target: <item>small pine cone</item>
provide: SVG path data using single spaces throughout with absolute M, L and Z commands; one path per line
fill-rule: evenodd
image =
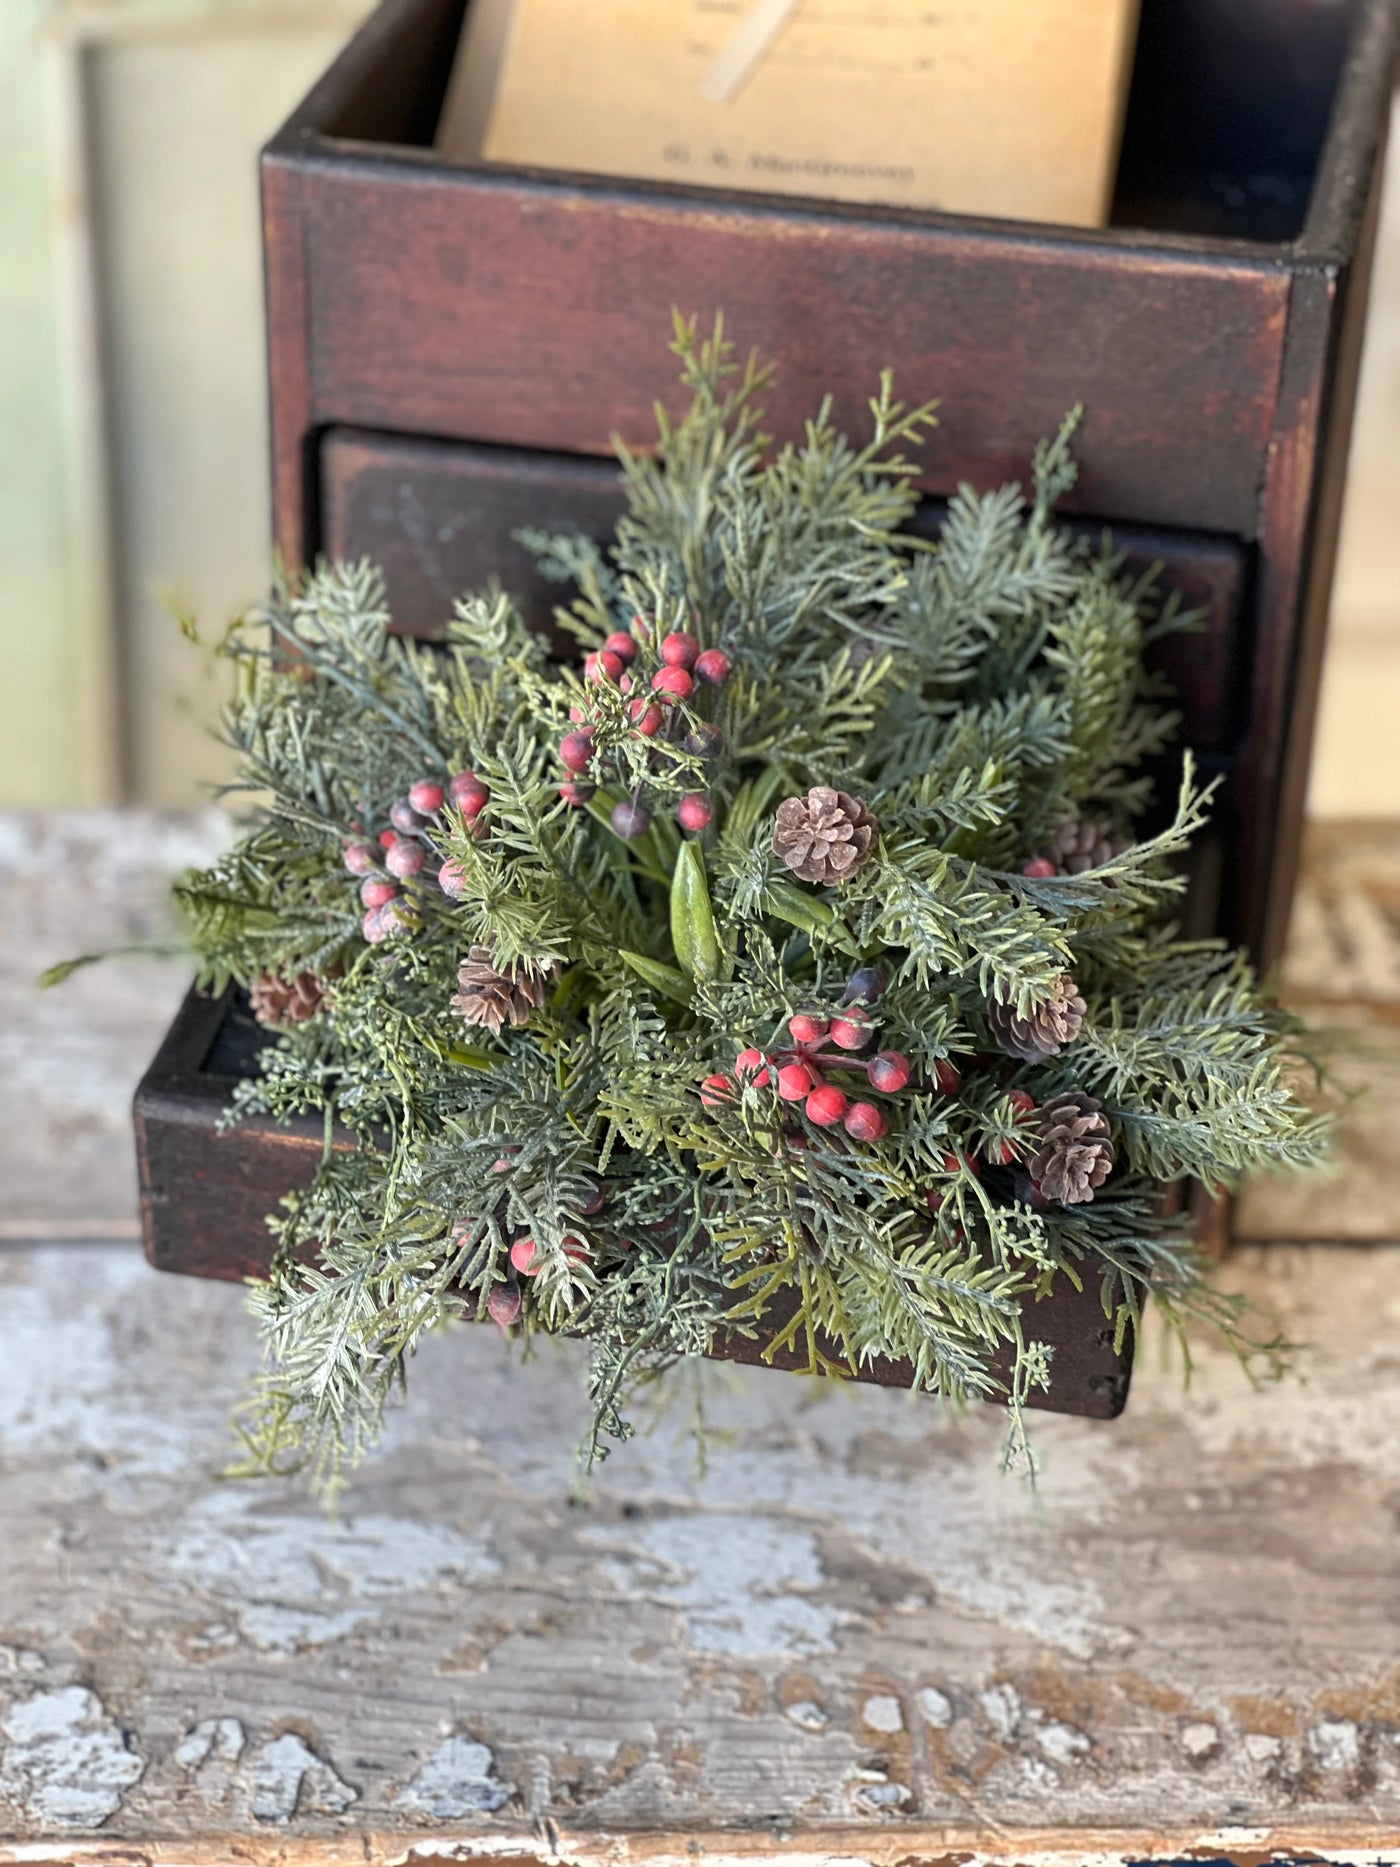
M 1028 1162 L 1029 1173 L 1044 1195 L 1067 1205 L 1090 1202 L 1113 1168 L 1114 1154 L 1109 1124 L 1097 1099 L 1077 1090 L 1060 1096 L 1041 1107 L 1039 1144 Z
M 543 1003 L 550 980 L 558 970 L 558 962 L 522 960 L 503 971 L 495 967 L 490 946 L 473 946 L 458 970 L 458 992 L 450 1003 L 468 1025 L 479 1026 L 498 1034 L 504 1024 L 523 1025 Z
M 816 786 L 803 797 L 789 797 L 777 809 L 773 841 L 773 852 L 802 880 L 823 885 L 839 883 L 850 878 L 869 859 L 879 825 L 863 802 L 827 786 Z
M 1070 975 L 1061 973 L 1053 996 L 1032 1007 L 1028 1017 L 1020 1016 L 1013 1005 L 1007 1005 L 994 994 L 987 999 L 987 1014 L 994 1038 L 1003 1051 L 1026 1062 L 1039 1062 L 1058 1053 L 1078 1036 L 1087 1008 Z
M 1078 875 L 1103 865 L 1130 847 L 1129 840 L 1112 835 L 1110 826 L 1090 819 L 1072 821 L 1061 827 L 1050 840 L 1045 854 L 1061 875 Z
M 307 1021 L 327 1006 L 330 996 L 328 980 L 304 969 L 288 982 L 274 973 L 263 973 L 250 984 L 249 991 L 250 1005 L 256 1020 L 269 1029 L 284 1028 Z

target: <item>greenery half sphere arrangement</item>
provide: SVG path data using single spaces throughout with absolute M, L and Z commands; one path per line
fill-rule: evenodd
M 1167 1189 L 1184 1179 L 1228 1186 L 1244 1169 L 1314 1163 L 1326 1136 L 1294 1091 L 1300 1036 L 1235 952 L 1173 932 L 1183 856 L 1208 802 L 1171 740 L 1178 718 L 1142 658 L 1153 637 L 1184 621 L 1112 555 L 1058 530 L 1051 509 L 1074 480 L 1068 429 L 1036 452 L 1032 491 L 958 492 L 936 544 L 903 533 L 919 497 L 908 458 L 932 421 L 879 386 L 870 440 L 856 445 L 817 412 L 801 444 L 774 448 L 758 430 L 765 371 L 679 323 L 676 344 L 691 405 L 646 457 L 621 453 L 628 507 L 611 542 L 525 534 L 545 570 L 576 593 L 556 618 L 579 652 L 560 660 L 496 588 L 462 601 L 440 644 L 395 637 L 373 568 L 320 569 L 231 633 L 239 687 L 226 719 L 254 811 L 229 854 L 175 890 L 209 990 L 240 984 L 275 1040 L 231 1113 L 322 1114 L 328 1142 L 315 1183 L 272 1216 L 279 1250 L 254 1299 L 269 1354 L 245 1427 L 254 1462 L 328 1481 L 370 1441 L 423 1333 L 457 1319 L 492 1319 L 504 1332 L 585 1335 L 592 1345 L 590 1458 L 628 1429 L 622 1409 L 638 1382 L 734 1331 L 828 1376 L 892 1357 L 929 1393 L 1020 1408 L 1052 1375 L 1036 1302 L 1067 1281 L 1095 1286 L 1119 1338 L 1136 1327 L 1148 1291 L 1172 1321 L 1204 1316 L 1249 1352 L 1233 1301 L 1212 1291 Z M 1175 805 L 1153 804 L 1164 770 Z

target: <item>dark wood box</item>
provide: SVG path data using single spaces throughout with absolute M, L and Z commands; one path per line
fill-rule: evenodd
M 1023 477 L 1034 444 L 1082 400 L 1081 477 L 1068 516 L 1114 536 L 1205 611 L 1205 634 L 1176 644 L 1167 669 L 1182 693 L 1188 737 L 1226 786 L 1193 891 L 1192 928 L 1245 940 L 1265 965 L 1279 954 L 1293 881 L 1353 402 L 1396 38 L 1391 0 L 1145 0 L 1111 226 L 1089 231 L 442 162 L 430 146 L 467 0 L 385 0 L 263 154 L 276 540 L 286 563 L 370 554 L 384 565 L 400 627 L 431 635 L 462 591 L 501 571 L 545 627 L 553 598 L 509 536 L 521 523 L 605 531 L 620 507 L 610 437 L 648 444 L 654 400 L 674 394 L 665 339 L 673 306 L 707 320 L 722 308 L 731 337 L 781 362 L 767 425 L 790 437 L 828 389 L 840 420 L 858 430 L 878 371 L 894 364 L 904 399 L 942 398 L 941 421 L 921 477 L 927 527 L 957 484 Z M 238 1014 L 191 1000 L 137 1095 L 147 1247 L 154 1263 L 209 1275 L 242 1275 L 266 1260 L 265 1211 L 315 1161 L 316 1137 L 260 1126 L 216 1136 Z M 1055 1407 L 1106 1415 L 1120 1407 L 1127 1380 L 1091 1294 L 1043 1306 L 1060 1318 Z

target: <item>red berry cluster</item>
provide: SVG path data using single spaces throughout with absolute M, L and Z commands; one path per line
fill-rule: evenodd
M 730 659 L 720 648 L 703 649 L 688 631 L 672 631 L 661 638 L 656 651 L 660 664 L 626 710 L 631 732 L 637 738 L 675 744 L 699 759 L 714 757 L 722 740 L 715 724 L 690 718 L 684 708 L 699 687 L 720 688 L 732 673 Z M 619 630 L 608 636 L 601 649 L 584 657 L 584 686 L 616 685 L 625 696 L 633 693 L 645 676 L 636 664 L 642 648 L 654 633 L 642 617 L 634 618 L 632 632 Z M 596 757 L 596 726 L 589 722 L 595 711 L 588 698 L 569 710 L 573 729 L 561 740 L 558 757 L 570 775 L 559 787 L 559 795 L 571 806 L 586 806 L 597 789 L 590 776 Z M 618 804 L 610 814 L 613 830 L 629 841 L 646 835 L 651 826 L 651 815 L 638 796 Z M 697 834 L 710 826 L 714 805 L 705 792 L 691 792 L 682 797 L 675 814 L 682 829 Z
M 912 1075 L 909 1061 L 900 1051 L 889 1049 L 865 1058 L 859 1056 L 874 1040 L 876 1020 L 864 1001 L 876 1002 L 886 982 L 875 968 L 861 968 L 846 985 L 844 1010 L 831 1018 L 807 1011 L 794 1014 L 788 1021 L 788 1041 L 765 1053 L 753 1047 L 741 1050 L 735 1060 L 733 1078 L 760 1088 L 773 1087 L 782 1102 L 801 1105 L 808 1120 L 820 1129 L 842 1125 L 853 1139 L 871 1144 L 883 1138 L 889 1127 L 886 1111 L 874 1102 L 853 1098 L 836 1083 L 827 1081 L 827 1073 L 863 1071 L 870 1089 L 883 1096 L 894 1096 L 906 1088 Z M 733 1079 L 718 1073 L 705 1079 L 701 1092 L 702 1105 L 713 1109 L 732 1099 Z
M 344 868 L 361 879 L 360 896 L 365 909 L 360 928 L 366 941 L 378 944 L 409 924 L 398 883 L 413 881 L 423 872 L 429 853 L 424 841 L 425 832 L 449 802 L 480 836 L 486 827 L 477 821 L 490 798 L 489 787 L 470 770 L 452 775 L 446 787 L 434 779 L 420 779 L 388 809 L 390 826 L 379 834 L 376 845 L 358 835 L 347 842 L 343 855 Z M 448 861 L 437 872 L 439 888 L 452 899 L 461 899 L 465 880 L 460 862 Z
M 523 1231 L 513 1239 L 509 1252 L 509 1269 L 504 1280 L 494 1286 L 487 1298 L 486 1311 L 503 1333 L 521 1317 L 523 1306 L 519 1277 L 537 1277 L 544 1268 L 544 1259 L 537 1240 Z M 571 1210 L 579 1218 L 596 1216 L 609 1203 L 607 1186 L 595 1182 Z M 592 1263 L 593 1253 L 586 1240 L 576 1234 L 566 1234 L 561 1241 L 565 1258 L 572 1263 L 582 1265 Z M 497 1174 L 510 1172 L 520 1148 L 511 1144 L 492 1167 Z M 454 1239 L 468 1235 L 476 1222 L 468 1220 L 455 1227 Z M 620 1250 L 630 1250 L 629 1244 L 621 1243 Z

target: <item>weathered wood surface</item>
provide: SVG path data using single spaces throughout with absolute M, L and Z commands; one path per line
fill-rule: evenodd
M 165 823 L 82 819 L 5 824 L 2 1040 L 6 1201 L 50 1240 L 0 1250 L 0 1858 L 181 1861 L 460 1858 L 627 1862 L 782 1853 L 802 1862 L 1117 1862 L 1184 1853 L 1264 1862 L 1285 1844 L 1357 1861 L 1399 1860 L 1400 1664 L 1400 1374 L 1394 1352 L 1400 1248 L 1276 1244 L 1237 1252 L 1225 1273 L 1311 1346 L 1307 1382 L 1258 1395 L 1207 1345 L 1189 1395 L 1149 1340 L 1126 1415 L 1115 1426 L 1050 1417 L 1036 1427 L 1044 1468 L 1037 1495 L 996 1472 L 1002 1422 L 989 1408 L 959 1421 L 894 1391 L 829 1391 L 757 1369 L 705 1369 L 704 1405 L 722 1441 L 697 1473 L 684 1384 L 652 1433 L 617 1451 L 582 1498 L 572 1477 L 583 1351 L 566 1344 L 521 1367 L 485 1328 L 436 1339 L 415 1365 L 412 1396 L 332 1525 L 294 1487 L 223 1482 L 228 1412 L 255 1360 L 237 1289 L 150 1274 L 130 1244 L 58 1242 L 105 1225 L 132 1224 L 124 1101 L 180 990 L 176 972 L 92 974 L 37 1010 L 23 982 L 34 967 L 138 914 L 156 869 L 212 833 Z M 1394 963 L 1396 835 L 1322 849 L 1313 925 L 1365 925 L 1349 946 L 1362 983 Z M 96 1127 L 66 1128 L 63 1098 L 87 1053 Z M 1337 969 L 1302 957 L 1294 976 L 1336 996 Z M 1346 901 L 1361 876 L 1384 932 Z M 41 1057 L 58 1032 L 69 1050 L 51 1084 Z M 1393 1190 L 1372 1220 L 1400 1231 Z

